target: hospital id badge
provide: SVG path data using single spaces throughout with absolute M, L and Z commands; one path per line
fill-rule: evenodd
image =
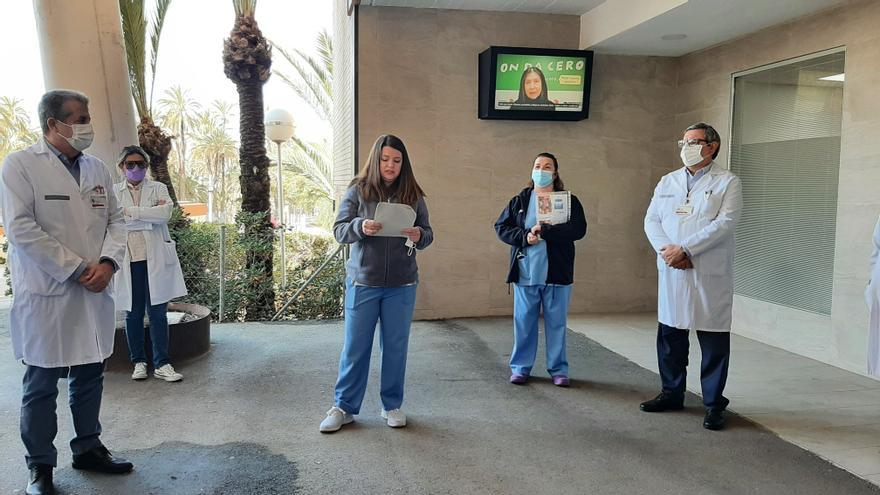
M 685 204 L 681 205 L 676 208 L 675 213 L 678 216 L 688 216 L 692 214 L 694 210 L 693 204 Z
M 107 207 L 107 194 L 91 194 L 90 197 L 91 207 L 94 209 L 101 209 Z

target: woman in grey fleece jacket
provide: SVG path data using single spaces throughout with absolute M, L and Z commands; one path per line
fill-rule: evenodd
M 409 333 L 415 303 L 418 274 L 415 251 L 424 249 L 434 241 L 424 193 L 416 181 L 404 143 L 394 135 L 382 135 L 375 142 L 365 166 L 352 182 L 343 199 L 333 227 L 337 242 L 351 244 L 350 258 L 346 266 L 345 335 L 335 392 L 335 403 L 319 427 L 321 432 L 333 432 L 354 420 L 353 416 L 359 413 L 367 384 L 370 358 L 376 324 L 380 322 L 380 339 L 382 355 L 380 397 L 383 407 L 381 415 L 392 428 L 406 426 L 406 415 L 399 409 L 402 403 Z M 383 226 L 374 219 L 377 204 L 382 201 L 407 204 L 416 211 L 415 225 L 400 232 L 407 237 L 376 236 Z

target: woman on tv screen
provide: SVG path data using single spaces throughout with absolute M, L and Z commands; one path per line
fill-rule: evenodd
M 523 73 L 521 77 L 518 99 L 511 105 L 510 110 L 524 110 L 555 111 L 555 105 L 548 97 L 548 92 L 546 80 L 542 71 L 536 67 L 528 67 Z

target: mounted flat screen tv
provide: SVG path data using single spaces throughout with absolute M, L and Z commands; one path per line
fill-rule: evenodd
M 483 119 L 533 120 L 553 120 L 574 121 L 588 119 L 593 56 L 593 51 L 493 46 L 479 54 L 479 77 L 478 118 Z

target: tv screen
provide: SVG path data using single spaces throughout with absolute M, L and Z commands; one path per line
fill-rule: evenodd
M 582 120 L 588 118 L 589 94 L 592 70 L 592 51 L 503 47 L 491 47 L 480 54 L 479 110 L 477 115 L 482 119 L 570 120 Z

